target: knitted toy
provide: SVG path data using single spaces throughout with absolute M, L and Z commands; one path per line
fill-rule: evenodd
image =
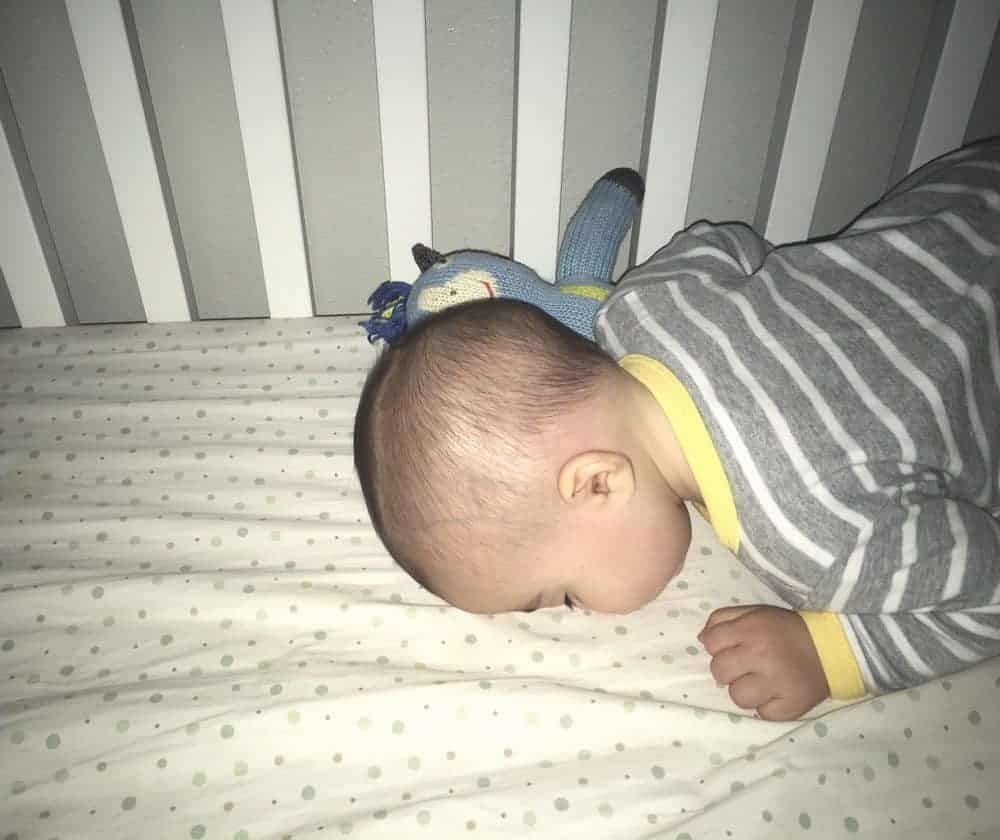
M 611 275 L 619 247 L 642 201 L 644 186 L 641 176 L 633 169 L 617 168 L 603 175 L 592 187 L 567 226 L 559 251 L 554 285 L 543 280 L 533 269 L 511 259 L 484 251 L 462 250 L 445 255 L 418 243 L 411 250 L 421 273 L 413 284 L 387 281 L 378 286 L 368 300 L 374 314 L 364 324 L 371 342 L 381 339 L 393 344 L 406 330 L 431 314 L 452 305 L 484 298 L 510 298 L 533 304 L 589 340 L 594 340 L 593 323 L 597 310 L 613 289 Z

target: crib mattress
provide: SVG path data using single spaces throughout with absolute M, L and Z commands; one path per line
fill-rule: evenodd
M 0 333 L 0 838 L 269 838 L 317 835 L 372 837 L 586 837 L 591 838 L 1000 837 L 1000 665 L 996 660 L 916 689 L 847 705 L 828 702 L 799 723 L 765 723 L 736 708 L 709 675 L 707 655 L 695 639 L 711 609 L 728 604 L 777 601 L 729 556 L 698 517 L 685 570 L 654 603 L 626 617 L 554 610 L 480 617 L 452 609 L 413 583 L 392 563 L 372 531 L 351 466 L 351 423 L 364 374 L 375 356 L 352 319 L 320 318 L 13 330 Z

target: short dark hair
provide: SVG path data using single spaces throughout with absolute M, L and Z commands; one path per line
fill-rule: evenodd
M 429 527 L 444 522 L 465 522 L 466 536 L 487 533 L 486 539 L 501 538 L 508 550 L 528 518 L 545 506 L 538 503 L 542 489 L 531 477 L 544 455 L 542 435 L 550 431 L 575 408 L 598 394 L 614 361 L 599 348 L 530 304 L 507 300 L 486 300 L 457 305 L 432 316 L 405 334 L 397 345 L 384 349 L 364 383 L 353 431 L 355 466 L 372 523 L 389 552 L 409 574 L 428 589 L 427 559 L 451 560 L 455 548 L 428 534 Z M 462 539 L 465 550 L 489 557 L 495 553 Z M 519 480 L 506 481 L 497 464 Z

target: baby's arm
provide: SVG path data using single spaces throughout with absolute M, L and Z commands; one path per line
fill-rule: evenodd
M 1000 653 L 1000 523 L 988 511 L 968 502 L 939 497 L 929 497 L 912 490 L 885 507 L 876 520 L 866 550 L 866 564 L 877 564 L 878 575 L 867 574 L 860 582 L 861 570 L 845 573 L 827 608 L 835 612 L 844 636 L 852 649 L 864 683 L 870 691 L 884 692 L 912 686 L 965 668 Z
M 1000 654 L 1000 523 L 988 512 L 972 504 L 913 492 L 886 506 L 876 522 L 866 551 L 866 562 L 880 571 L 851 586 L 861 570 L 841 570 L 841 581 L 826 612 L 795 612 L 774 607 L 730 608 L 714 612 L 699 638 L 713 657 L 712 673 L 729 687 L 735 703 L 775 719 L 798 716 L 828 696 L 844 699 L 914 686 Z M 744 694 L 744 674 L 766 674 L 775 684 L 762 694 Z M 825 690 L 817 692 L 817 667 Z M 812 659 L 801 652 L 808 646 Z
M 704 275 L 721 282 L 728 280 L 741 281 L 755 273 L 773 247 L 745 223 L 733 222 L 717 224 L 700 221 L 675 234 L 668 243 L 657 251 L 644 263 L 631 270 L 622 280 L 621 286 L 640 281 L 649 273 L 660 279 L 672 275 Z

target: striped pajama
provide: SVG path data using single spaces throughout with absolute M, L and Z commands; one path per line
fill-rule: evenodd
M 598 342 L 616 358 L 638 353 L 658 360 L 676 376 L 694 401 L 725 470 L 739 522 L 738 558 L 795 608 L 836 613 L 868 691 L 890 691 L 958 670 L 1000 652 L 1000 350 L 997 313 L 1000 294 L 1000 141 L 961 149 L 916 171 L 836 237 L 773 248 L 743 223 L 694 224 L 625 276 L 596 319 Z

